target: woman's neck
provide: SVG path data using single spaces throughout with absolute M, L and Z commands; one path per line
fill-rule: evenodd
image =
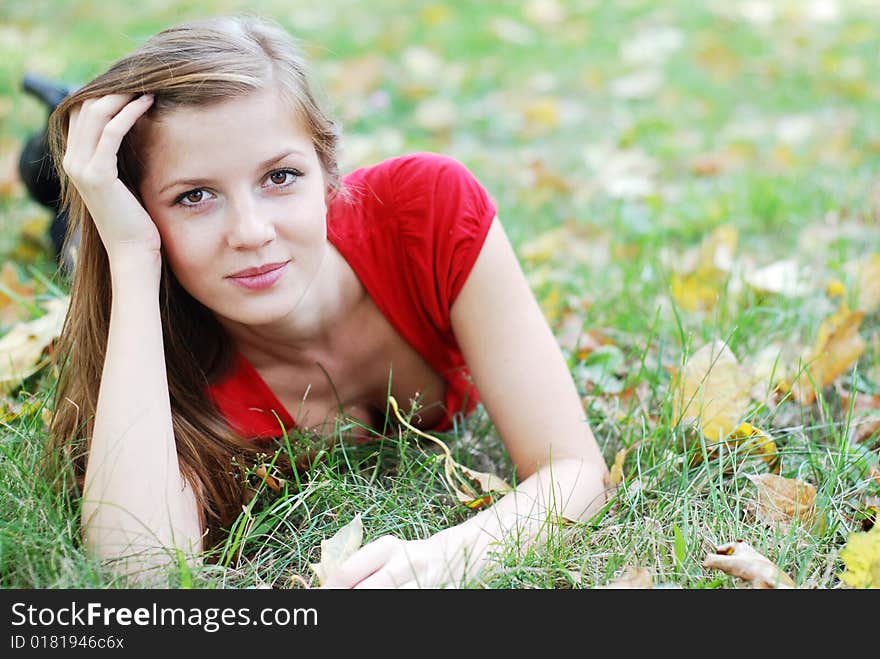
M 366 296 L 366 291 L 352 269 L 334 246 L 328 243 L 327 252 L 320 269 L 298 305 L 291 313 L 274 323 L 258 326 L 232 322 L 224 319 L 219 319 L 239 351 L 256 367 L 279 363 L 310 363 L 315 355 L 334 350 L 343 329 L 355 316 Z

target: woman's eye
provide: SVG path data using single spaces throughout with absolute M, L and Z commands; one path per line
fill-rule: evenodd
M 193 189 L 178 196 L 174 204 L 189 208 L 194 208 L 200 206 L 208 200 L 208 193 L 202 189 Z
M 298 178 L 302 176 L 301 172 L 291 169 L 284 169 L 282 170 L 277 170 L 269 174 L 269 181 L 276 186 L 285 186 L 291 184 Z

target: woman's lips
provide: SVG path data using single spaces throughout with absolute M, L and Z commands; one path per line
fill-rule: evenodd
M 235 284 L 250 290 L 263 290 L 269 288 L 279 280 L 286 270 L 290 261 L 278 264 L 275 264 L 274 268 L 267 270 L 264 266 L 256 271 L 263 270 L 263 272 L 246 276 L 237 275 L 228 277 Z

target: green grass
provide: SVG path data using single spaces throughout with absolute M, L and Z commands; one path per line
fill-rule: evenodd
M 629 565 L 650 567 L 655 583 L 693 588 L 735 588 L 743 582 L 701 567 L 703 557 L 721 543 L 744 538 L 806 588 L 840 588 L 838 553 L 850 532 L 861 529 L 856 511 L 880 491 L 868 470 L 878 462 L 878 438 L 849 444 L 849 417 L 832 387 L 810 408 L 785 400 L 775 407 L 753 405 L 749 422 L 771 433 L 782 453 L 782 476 L 803 478 L 817 487 L 820 524 L 814 529 L 796 525 L 784 533 L 759 523 L 748 511 L 755 487 L 745 476 L 766 471 L 765 463 L 750 455 L 728 455 L 691 466 L 690 453 L 703 451 L 676 422 L 671 405 L 670 372 L 703 343 L 722 337 L 742 362 L 772 343 L 794 351 L 811 344 L 820 320 L 835 309 L 822 284 L 833 277 L 845 280 L 844 264 L 880 249 L 880 70 L 875 63 L 880 14 L 871 2 L 838 2 L 839 15 L 825 23 L 792 0 L 765 3 L 776 15 L 769 23 L 747 18 L 748 3 L 563 3 L 564 22 L 541 24 L 522 10 L 527 3 L 345 1 L 264 3 L 260 7 L 301 37 L 332 111 L 344 121 L 344 169 L 409 150 L 443 151 L 465 162 L 490 191 L 517 250 L 568 220 L 591 238 L 586 253 L 574 258 L 563 250 L 540 263 L 522 260 L 533 287 L 551 317 L 566 301 L 585 302 L 584 328 L 601 328 L 623 355 L 613 375 L 624 389 L 642 383 L 645 413 L 587 386 L 583 374 L 597 362 L 566 353 L 590 421 L 609 465 L 620 448 L 628 448 L 624 482 L 607 511 L 586 523 L 565 527 L 544 547 L 519 556 L 513 547 L 502 547 L 497 568 L 472 585 L 493 588 L 580 588 L 607 584 Z M 200 587 L 297 586 L 310 579 L 321 541 L 361 512 L 367 540 L 388 533 L 419 539 L 472 515 L 443 484 L 435 449 L 407 435 L 366 446 L 333 449 L 300 486 L 279 494 L 262 488 L 233 531 L 235 542 L 217 566 L 170 574 L 170 584 Z M 44 119 L 43 108 L 18 90 L 20 75 L 29 70 L 68 81 L 85 81 L 155 31 L 179 20 L 248 8 L 244 2 L 140 3 L 135 13 L 127 3 L 6 1 L 0 41 L 0 154 L 9 156 Z M 57 497 L 34 476 L 43 430 L 38 413 L 0 426 L 0 586 L 29 588 L 122 586 L 82 552 L 76 526 L 78 502 Z M 670 298 L 670 277 L 676 264 L 715 227 L 730 223 L 738 229 L 737 265 L 795 258 L 810 269 L 813 291 L 792 300 L 731 289 L 714 310 L 701 314 L 676 308 Z M 15 188 L 0 197 L 0 253 L 28 271 L 53 276 L 46 254 L 23 251 L 21 228 L 44 213 Z M 481 409 L 449 437 L 456 460 L 510 478 L 511 467 L 492 423 Z M 639 194 L 617 195 L 601 181 L 616 152 L 639 151 L 653 162 L 649 188 Z M 860 327 L 868 348 L 845 381 L 870 394 L 880 388 L 880 342 L 876 311 Z M 451 99 L 457 118 L 447 130 L 433 130 L 417 122 L 418 104 L 435 96 Z M 655 35 L 668 28 L 678 48 L 638 60 L 636 34 Z M 54 384 L 51 372 L 30 378 L 11 398 L 44 400 Z M 345 72 L 371 55 L 383 63 L 365 92 Z M 616 95 L 620 78 L 649 70 L 660 80 L 652 89 Z M 695 173 L 693 159 L 708 154 L 734 155 L 735 162 L 706 177 Z M 444 62 L 423 76 L 409 64 L 414 48 L 428 49 Z M 528 112 L 542 98 L 558 110 L 554 118 Z

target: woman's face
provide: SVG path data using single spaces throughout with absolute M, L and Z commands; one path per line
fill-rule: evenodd
M 212 106 L 172 109 L 147 126 L 146 168 L 139 188 L 144 204 L 161 234 L 164 256 L 179 282 L 191 295 L 222 318 L 249 325 L 261 325 L 281 319 L 295 308 L 317 273 L 326 251 L 326 181 L 310 135 L 292 110 L 272 91 L 260 91 Z M 275 270 L 248 278 L 242 270 Z

